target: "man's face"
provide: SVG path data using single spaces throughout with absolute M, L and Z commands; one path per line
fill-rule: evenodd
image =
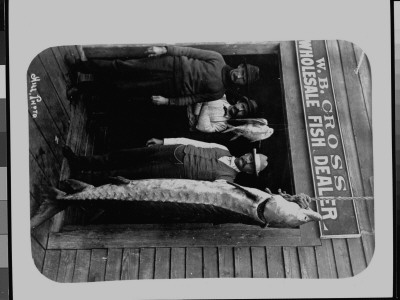
M 235 69 L 231 70 L 230 74 L 231 80 L 234 84 L 239 85 L 244 85 L 247 83 L 246 72 L 245 68 L 243 64 L 241 64 Z
M 255 172 L 254 159 L 252 153 L 248 153 L 238 158 L 238 169 L 243 172 L 250 174 L 254 174 Z
M 243 118 L 247 116 L 248 116 L 249 110 L 247 103 L 243 102 L 239 102 L 234 105 L 230 106 L 228 109 L 228 115 L 232 118 Z

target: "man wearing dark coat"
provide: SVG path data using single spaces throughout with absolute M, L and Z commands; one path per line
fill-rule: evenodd
M 222 180 L 233 182 L 239 172 L 244 172 L 256 175 L 268 165 L 267 158 L 264 154 L 257 154 L 255 150 L 240 157 L 233 157 L 226 147 L 218 144 L 201 142 L 184 138 L 158 139 L 152 138 L 147 143 L 147 147 L 122 150 L 103 155 L 89 156 L 76 156 L 69 147 L 63 147 L 63 153 L 67 160 L 71 169 L 71 176 L 87 181 L 93 184 L 105 184 L 110 177 L 120 176 L 130 179 L 167 178 L 202 180 L 209 181 Z
M 83 73 L 93 73 L 101 83 L 96 86 L 98 93 L 119 91 L 126 96 L 135 97 L 151 96 L 153 103 L 157 105 L 170 105 L 185 106 L 195 103 L 206 102 L 220 99 L 228 89 L 238 86 L 251 84 L 259 79 L 259 68 L 249 64 L 241 64 L 235 69 L 226 64 L 221 54 L 214 51 L 168 45 L 170 46 L 151 46 L 145 52 L 146 58 L 123 60 L 118 59 L 112 60 L 87 59 L 81 48 L 80 54 L 82 58 L 78 59 L 70 55 L 65 56 L 65 61 L 72 71 L 79 71 Z M 68 89 L 69 98 L 73 97 L 80 88 L 73 87 Z

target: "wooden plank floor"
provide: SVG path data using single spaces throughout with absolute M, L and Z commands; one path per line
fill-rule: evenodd
M 272 239 L 257 243 L 256 234 L 252 245 L 241 244 L 235 245 L 201 245 L 189 242 L 167 246 L 156 246 L 139 244 L 129 241 L 127 243 L 114 245 L 108 244 L 73 243 L 68 247 L 60 242 L 66 226 L 86 224 L 88 217 L 78 208 L 69 210 L 58 215 L 52 222 L 48 222 L 34 230 L 32 237 L 32 253 L 35 264 L 45 277 L 58 282 L 76 282 L 153 279 L 200 278 L 342 278 L 353 276 L 363 271 L 372 259 L 374 248 L 373 221 L 365 203 L 358 203 L 358 208 L 362 208 L 360 217 L 363 234 L 359 239 L 347 239 L 322 240 L 320 246 L 298 246 L 288 243 L 287 235 L 276 236 Z M 41 89 L 47 89 L 40 94 L 46 98 L 41 119 L 35 120 L 30 116 L 30 137 L 33 143 L 30 151 L 31 171 L 31 206 L 34 212 L 42 200 L 40 187 L 46 184 L 57 184 L 55 178 L 66 171 L 61 169 L 62 159 L 59 145 L 54 143 L 54 136 L 66 142 L 81 154 L 88 155 L 107 151 L 107 126 L 99 127 L 95 120 L 88 115 L 82 105 L 72 106 L 65 97 L 65 89 L 68 79 L 66 75 L 68 71 L 63 61 L 63 55 L 68 52 L 76 52 L 76 47 L 57 47 L 45 51 L 38 56 L 30 67 L 30 71 L 40 75 L 44 82 Z M 351 77 L 352 84 L 359 84 L 363 92 L 341 89 L 345 101 L 350 93 L 366 95 L 365 123 L 371 124 L 370 94 L 365 89 L 371 85 L 368 70 L 363 69 L 359 76 L 359 83 Z M 345 51 L 354 51 L 347 45 L 335 41 L 328 44 L 331 50 L 337 50 L 335 58 L 340 65 Z M 366 180 L 371 170 L 362 169 L 363 178 L 353 177 L 358 180 L 359 194 L 371 188 L 366 186 Z M 335 79 L 338 86 L 351 79 L 342 72 Z M 362 141 L 353 141 L 350 151 L 357 151 L 357 147 L 363 146 Z M 354 48 L 355 57 L 359 57 L 360 49 Z M 354 170 L 358 169 L 359 161 L 354 161 Z M 54 232 L 49 232 L 51 223 L 59 225 L 51 227 Z M 292 242 L 299 237 L 292 234 Z M 346 110 L 352 109 L 347 103 Z M 42 152 L 51 154 L 45 157 Z

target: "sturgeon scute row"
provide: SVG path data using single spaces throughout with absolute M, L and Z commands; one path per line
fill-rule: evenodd
M 57 194 L 56 199 L 68 201 L 111 200 L 137 202 L 149 204 L 149 207 L 162 205 L 167 206 L 175 205 L 183 208 L 194 209 L 198 213 L 208 214 L 213 213 L 231 215 L 233 220 L 243 217 L 244 223 L 251 223 L 250 220 L 259 225 L 265 225 L 265 221 L 258 214 L 259 206 L 272 196 L 268 193 L 252 188 L 244 188 L 240 189 L 223 181 L 203 181 L 183 179 L 156 179 L 128 180 L 120 178 L 118 183 L 114 184 L 110 183 L 97 187 L 75 180 L 67 180 L 68 185 L 76 192 L 68 194 L 55 189 Z

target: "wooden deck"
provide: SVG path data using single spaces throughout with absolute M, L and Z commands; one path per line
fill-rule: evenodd
M 219 278 L 245 277 L 250 278 L 342 278 L 354 276 L 363 271 L 371 260 L 374 250 L 373 205 L 359 200 L 357 208 L 362 234 L 361 238 L 322 240 L 309 244 L 301 239 L 301 230 L 271 230 L 265 234 L 264 239 L 249 239 L 243 226 L 236 232 L 237 236 L 223 237 L 227 232 L 232 233 L 235 228 L 213 227 L 216 235 L 210 244 L 204 244 L 204 239 L 196 239 L 198 233 L 192 225 L 189 231 L 173 228 L 174 232 L 182 231 L 180 236 L 167 236 L 167 228 L 152 228 L 154 244 L 143 244 L 139 237 L 139 225 L 107 225 L 107 231 L 102 230 L 102 225 L 85 225 L 90 216 L 78 207 L 62 212 L 32 231 L 32 255 L 37 268 L 49 279 L 60 282 L 84 282 L 134 279 Z M 39 76 L 38 90 L 43 100 L 39 105 L 39 115 L 36 119 L 29 112 L 30 146 L 31 211 L 33 217 L 43 200 L 44 188 L 49 185 L 57 186 L 65 173 L 60 144 L 65 142 L 81 154 L 101 153 L 107 151 L 107 127 L 100 121 L 95 108 L 83 104 L 71 105 L 65 95 L 68 71 L 63 61 L 63 55 L 69 51 L 77 53 L 76 46 L 48 48 L 34 59 L 28 71 L 28 84 L 31 74 Z M 372 153 L 371 86 L 368 62 L 365 57 L 358 74 L 353 73 L 361 56 L 361 50 L 350 43 L 339 41 L 328 41 L 328 49 L 332 62 L 333 76 L 342 123 L 346 124 L 343 128 L 355 195 L 372 195 Z M 276 43 L 272 43 L 255 50 L 276 49 Z M 94 56 L 102 53 L 94 48 L 88 50 Z M 130 47 L 120 47 L 119 50 L 126 54 Z M 219 49 L 230 53 L 229 47 Z M 253 233 L 256 238 L 261 232 Z M 245 235 L 247 242 L 241 242 Z M 116 237 L 115 232 L 121 232 Z M 203 225 L 202 230 L 208 229 Z

